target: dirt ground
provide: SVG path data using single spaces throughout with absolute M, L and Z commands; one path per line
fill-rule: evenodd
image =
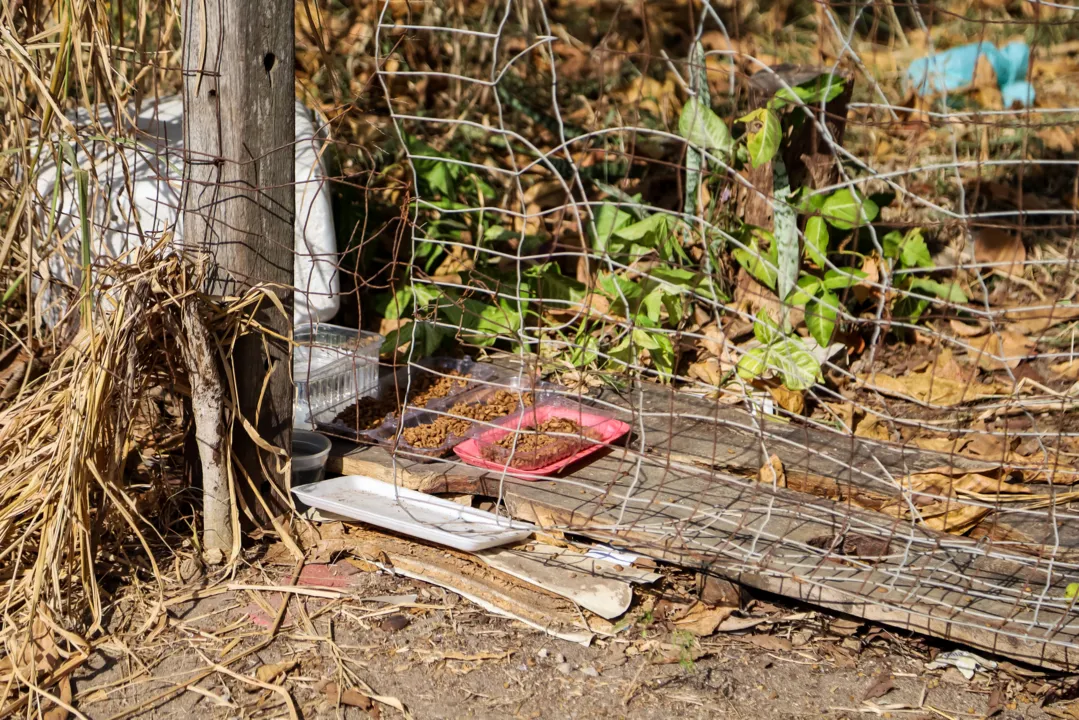
M 930 647 L 924 641 L 761 598 L 751 600 L 741 616 L 762 622 L 742 632 L 695 638 L 674 632 L 635 607 L 628 612 L 634 621 L 614 637 L 596 639 L 588 647 L 556 639 L 517 621 L 492 615 L 448 590 L 381 572 L 355 572 L 344 579 L 323 581 L 341 595 L 332 599 L 293 594 L 282 623 L 269 645 L 224 667 L 221 662 L 265 641 L 272 631 L 281 593 L 239 587 L 288 585 L 289 569 L 249 569 L 226 582 L 202 583 L 213 596 L 172 605 L 167 616 L 150 617 L 154 603 L 122 593 L 112 623 L 131 629 L 103 645 L 75 677 L 76 706 L 89 718 L 143 717 L 152 718 L 370 718 L 862 718 L 1015 718 L 1078 717 L 1060 697 L 1063 681 L 1011 666 L 967 680 L 955 669 L 926 670 L 931 654 L 948 646 Z M 360 691 L 346 693 L 340 706 L 336 696 L 349 687 Z M 282 674 L 269 666 L 285 663 Z M 137 635 L 148 621 L 153 629 Z

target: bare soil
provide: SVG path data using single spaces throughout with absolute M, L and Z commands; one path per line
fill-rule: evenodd
M 631 609 L 632 623 L 613 637 L 596 639 L 589 647 L 557 640 L 515 621 L 490 615 L 450 591 L 384 573 L 360 572 L 349 577 L 341 599 L 292 596 L 286 618 L 270 646 L 216 672 L 213 666 L 267 638 L 280 593 L 237 590 L 171 607 L 167 622 L 138 642 L 113 641 L 102 647 L 74 679 L 77 707 L 90 718 L 109 718 L 125 710 L 144 718 L 289 718 L 284 691 L 293 699 L 301 718 L 405 718 L 392 704 L 397 701 L 415 718 L 816 718 L 979 718 L 994 710 L 997 719 L 1070 717 L 1066 703 L 1043 709 L 1059 686 L 1015 668 L 966 680 L 954 670 L 927 670 L 925 664 L 934 650 L 919 640 L 761 600 L 751 603 L 744 616 L 762 622 L 748 631 L 695 639 L 666 626 L 652 614 Z M 134 629 L 144 622 L 151 605 L 126 594 L 118 603 L 112 624 Z M 253 566 L 231 582 L 267 586 L 288 584 L 288 569 Z M 255 681 L 262 668 L 285 662 L 289 669 L 271 682 L 284 692 L 259 687 Z M 384 701 L 363 700 L 368 710 L 336 704 L 337 690 L 358 689 L 346 697 L 355 701 L 373 694 Z

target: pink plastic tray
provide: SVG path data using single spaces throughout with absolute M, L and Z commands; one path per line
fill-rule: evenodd
M 530 480 L 542 479 L 596 452 L 626 434 L 631 429 L 627 423 L 593 411 L 583 406 L 563 404 L 539 404 L 534 408 L 526 409 L 523 417 L 518 413 L 501 419 L 496 423 L 506 428 L 516 429 L 519 421 L 522 429 L 538 425 L 553 417 L 569 418 L 598 435 L 597 439 L 575 453 L 545 466 L 526 470 L 507 466 L 505 463 L 488 460 L 481 455 L 481 443 L 491 443 L 508 431 L 497 427 L 491 428 L 456 446 L 453 451 L 463 460 L 469 464 Z

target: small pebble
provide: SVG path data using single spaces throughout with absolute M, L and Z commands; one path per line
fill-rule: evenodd
M 410 624 L 410 619 L 406 616 L 398 614 L 394 614 L 387 617 L 381 622 L 380 627 L 384 632 L 395 632 L 403 629 Z
M 558 664 L 563 664 L 566 662 L 566 658 L 561 653 L 557 653 L 554 657 L 554 661 Z
M 572 669 L 568 662 L 562 662 L 555 667 L 561 674 L 565 675 L 569 675 Z
M 545 659 L 549 656 L 549 652 L 546 648 L 542 648 L 537 652 L 537 656 L 543 659 Z
M 581 669 L 581 673 L 587 676 L 595 678 L 599 678 L 599 673 L 594 667 L 590 666 L 586 666 Z

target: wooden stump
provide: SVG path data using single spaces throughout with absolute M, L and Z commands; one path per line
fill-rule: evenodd
M 783 140 L 780 153 L 786 167 L 792 191 L 805 184 L 814 189 L 833 184 L 838 176 L 836 158 L 831 145 L 818 129 L 817 122 L 822 122 L 828 130 L 834 143 L 841 144 L 845 130 L 848 108 L 853 88 L 853 78 L 846 74 L 837 74 L 844 84 L 843 92 L 826 104 L 823 112 L 817 107 L 790 107 L 785 113 L 810 113 L 814 118 L 807 117 L 800 127 Z M 823 68 L 782 65 L 754 74 L 749 81 L 750 110 L 764 107 L 777 91 L 786 86 L 796 86 L 827 75 L 829 71 Z M 773 162 L 757 168 L 747 168 L 744 174 L 754 189 L 744 192 L 741 203 L 742 219 L 748 224 L 769 230 L 773 229 Z

